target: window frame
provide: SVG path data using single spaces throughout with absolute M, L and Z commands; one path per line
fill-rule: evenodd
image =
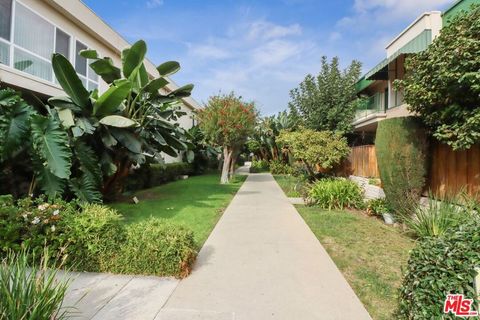
M 51 79 L 46 79 L 15 68 L 15 49 L 19 50 L 35 57 L 50 64 L 51 69 L 51 59 L 47 59 L 19 45 L 15 44 L 15 17 L 17 6 L 19 4 L 46 22 L 53 26 L 54 39 L 53 43 L 52 52 L 56 53 L 57 31 L 58 30 L 67 35 L 69 38 L 68 46 L 69 56 L 65 57 L 75 66 L 76 54 L 76 43 L 77 41 L 84 45 L 89 49 L 92 48 L 87 42 L 80 38 L 75 36 L 46 17 L 20 0 L 12 0 L 10 26 L 10 41 L 0 37 L 0 41 L 9 47 L 9 60 L 7 64 L 0 64 L 1 66 L 5 66 L 23 74 L 42 80 L 59 87 L 52 69 L 52 75 Z M 90 90 L 90 82 L 98 88 L 100 84 L 100 78 L 97 74 L 97 80 L 90 79 L 90 74 L 91 70 L 89 66 L 89 59 L 87 59 L 87 69 L 86 76 L 77 73 L 79 77 L 84 78 L 87 89 Z

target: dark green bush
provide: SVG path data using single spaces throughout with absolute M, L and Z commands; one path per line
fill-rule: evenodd
M 455 231 L 447 233 L 440 237 L 428 237 L 419 242 L 411 252 L 402 286 L 400 290 L 398 316 L 402 319 L 458 319 L 452 315 L 447 316 L 443 314 L 443 304 L 447 294 L 451 293 L 464 294 L 466 298 L 477 299 L 473 285 L 476 274 L 475 267 L 480 266 L 480 219 L 473 219 L 461 226 Z M 473 305 L 477 309 L 478 301 Z
M 249 173 L 255 173 L 268 172 L 270 168 L 269 167 L 269 162 L 266 160 L 253 160 L 249 171 L 251 172 Z
M 342 178 L 332 179 L 326 178 L 317 181 L 313 184 L 308 192 L 307 202 L 310 204 L 316 205 L 322 208 L 330 210 L 349 208 L 356 208 L 360 209 L 364 207 L 363 196 L 363 191 L 356 183 L 350 180 Z
M 143 166 L 135 171 L 127 178 L 126 190 L 133 191 L 152 187 L 176 180 L 180 175 L 190 175 L 194 173 L 194 169 L 192 164 L 177 162 L 179 163 L 159 164 L 152 164 Z
M 411 117 L 389 119 L 379 122 L 375 141 L 377 160 L 381 178 L 387 202 L 399 219 L 403 217 L 411 215 L 417 207 L 426 180 L 427 168 L 426 152 L 428 147 L 426 135 L 418 119 Z
M 148 220 L 126 226 L 126 242 L 119 248 L 119 254 L 116 261 L 116 265 L 114 272 L 130 274 L 144 274 L 162 276 L 174 275 L 180 277 L 184 277 L 189 274 L 196 255 L 195 245 L 193 232 L 183 227 L 155 218 L 151 218 Z

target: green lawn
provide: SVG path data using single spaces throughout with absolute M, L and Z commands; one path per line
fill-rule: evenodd
M 395 228 L 386 226 L 379 220 L 357 212 L 341 211 L 327 211 L 313 207 L 297 206 L 298 210 L 306 222 L 332 258 L 369 312 L 373 319 L 392 319 L 392 313 L 395 309 L 397 304 L 396 295 L 402 276 L 401 268 L 407 262 L 409 249 L 413 248 L 414 242 Z
M 228 205 L 246 177 L 244 176 L 236 176 L 232 184 L 224 185 L 220 185 L 219 180 L 219 176 L 215 174 L 207 174 L 209 175 L 195 176 L 185 180 L 180 180 L 156 187 L 140 191 L 129 197 L 130 200 L 134 195 L 141 201 L 135 205 L 131 201 L 114 203 L 110 205 L 124 215 L 126 223 L 137 222 L 152 216 L 167 219 L 172 222 L 181 224 L 193 230 L 197 244 L 200 248 L 206 240 L 220 217 L 223 211 Z
M 301 195 L 299 191 L 302 186 L 302 185 L 301 181 L 300 183 L 298 177 L 296 177 L 289 175 L 274 175 L 274 177 L 276 181 L 280 186 L 288 197 L 301 197 Z

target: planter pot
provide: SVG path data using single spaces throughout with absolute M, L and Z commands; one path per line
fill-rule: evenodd
M 388 225 L 393 225 L 395 222 L 395 220 L 392 214 L 388 213 L 383 213 L 382 215 L 385 223 Z

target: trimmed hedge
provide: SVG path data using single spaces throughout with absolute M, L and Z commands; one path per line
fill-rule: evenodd
M 126 185 L 126 190 L 132 191 L 149 188 L 173 181 L 175 181 L 180 175 L 190 175 L 194 173 L 193 165 L 188 163 L 178 162 L 179 163 L 159 164 L 153 164 L 145 165 L 135 171 L 128 177 Z
M 117 259 L 117 265 L 114 270 L 115 272 L 129 274 L 144 274 L 161 276 L 176 275 L 183 278 L 189 274 L 196 255 L 194 237 L 193 232 L 183 227 L 178 226 L 157 218 L 151 218 L 148 220 L 126 226 L 126 241 L 120 249 L 119 255 Z
M 0 197 L 0 257 L 4 257 L 10 249 L 17 252 L 27 247 L 30 252 L 42 252 L 46 245 L 52 258 L 73 270 L 83 271 L 184 277 L 188 275 L 196 255 L 196 248 L 193 232 L 184 227 L 153 218 L 142 222 L 126 225 L 122 222 L 122 216 L 115 210 L 106 206 L 94 204 L 87 204 L 80 206 L 74 203 L 59 202 L 51 204 L 39 200 L 23 199 L 15 202 L 9 197 Z
M 466 298 L 477 299 L 473 285 L 476 274 L 475 267 L 480 266 L 480 221 L 477 217 L 459 227 L 456 231 L 448 233 L 441 237 L 432 237 L 421 240 L 411 252 L 402 286 L 400 290 L 398 316 L 402 319 L 459 319 L 451 315 L 443 315 L 443 304 L 448 293 L 464 294 Z M 478 300 L 472 305 L 477 311 Z
M 426 181 L 427 169 L 427 160 L 426 155 L 428 147 L 427 138 L 424 130 L 418 118 L 411 117 L 389 119 L 379 122 L 375 141 L 377 160 L 381 179 L 387 202 L 399 219 L 400 218 L 411 215 L 415 210 L 418 205 L 422 191 Z

